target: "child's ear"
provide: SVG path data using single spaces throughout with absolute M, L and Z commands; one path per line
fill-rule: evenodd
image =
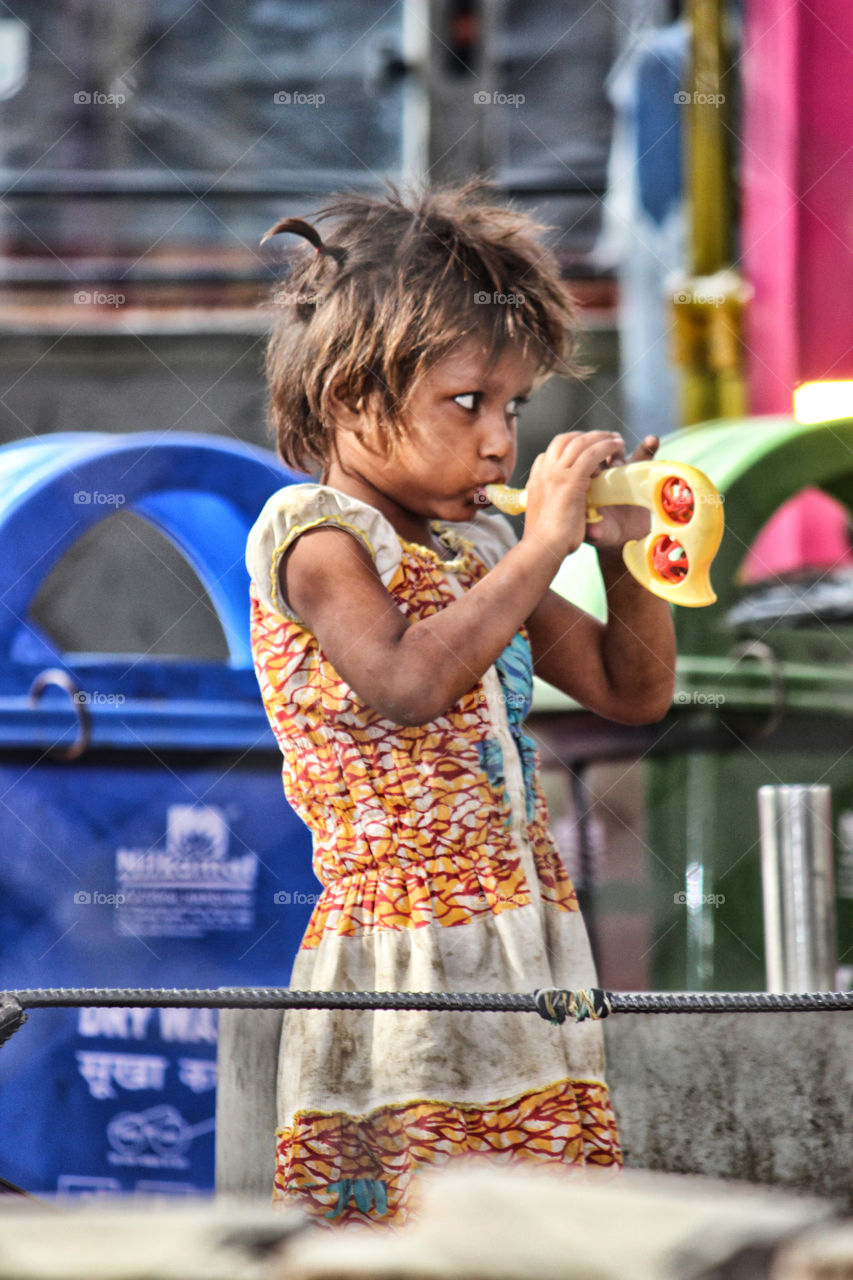
M 336 425 L 339 429 L 351 431 L 357 435 L 363 434 L 367 424 L 363 397 L 356 397 L 347 383 L 342 380 L 333 384 L 329 392 L 328 402 L 330 411 Z

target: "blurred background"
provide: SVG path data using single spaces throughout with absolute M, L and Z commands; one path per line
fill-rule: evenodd
M 511 199 L 540 218 L 583 313 L 583 358 L 593 371 L 583 382 L 551 381 L 535 398 L 524 425 L 519 477 L 555 431 L 571 426 L 623 429 L 630 445 L 648 429 L 662 434 L 676 425 L 675 387 L 663 320 L 641 340 L 654 357 L 620 377 L 618 290 L 619 263 L 632 259 L 632 190 L 623 184 L 609 217 L 605 212 L 620 76 L 630 82 L 641 33 L 659 26 L 676 32 L 676 57 L 683 60 L 687 41 L 677 5 L 651 0 L 586 4 L 533 0 L 409 0 L 213 1 L 147 0 L 118 6 L 107 0 L 25 0 L 0 14 L 2 201 L 0 208 L 0 443 L 69 432 L 199 432 L 274 448 L 267 426 L 263 359 L 269 290 L 287 269 L 287 242 L 257 247 L 264 230 L 283 216 L 308 214 L 341 187 L 380 191 L 384 177 L 444 181 L 485 173 L 496 182 L 496 199 Z M 27 616 L 63 651 L 224 660 L 229 646 L 209 597 L 192 568 L 161 530 L 124 504 L 76 538 L 38 585 Z M 683 249 L 678 107 L 669 100 L 667 120 L 668 220 L 651 263 L 658 293 L 661 260 L 677 266 Z
M 78 428 L 129 431 L 153 426 L 219 432 L 266 443 L 259 357 L 266 321 L 257 304 L 280 270 L 278 246 L 257 247 L 264 229 L 283 216 L 308 213 L 341 186 L 379 191 L 383 177 L 451 179 L 482 173 L 548 224 L 567 276 L 587 283 L 578 291 L 590 302 L 595 363 L 614 365 L 612 272 L 590 261 L 601 227 L 613 118 L 607 76 L 637 21 L 661 20 L 670 6 L 650 2 L 577 5 L 507 0 L 491 4 L 323 0 L 302 4 L 287 0 L 239 4 L 152 0 L 119 7 L 102 0 L 49 1 L 5 11 L 0 28 L 6 81 L 2 87 L 3 199 L 0 245 L 3 278 L 4 380 L 1 438 Z M 603 412 L 608 424 L 622 414 L 618 386 Z M 592 410 L 598 395 L 590 389 L 584 408 Z
M 288 244 L 258 242 L 277 219 L 311 214 L 341 187 L 380 192 L 384 179 L 448 181 L 480 174 L 541 222 L 580 310 L 585 379 L 549 381 L 524 411 L 517 483 L 556 431 L 613 427 L 633 446 L 644 434 L 677 435 L 672 455 L 705 468 L 725 498 L 727 535 L 712 574 L 719 600 L 710 610 L 677 609 L 680 684 L 668 719 L 643 731 L 606 724 L 541 686 L 528 727 L 540 751 L 556 837 L 582 897 L 604 987 L 759 990 L 766 984 L 756 789 L 764 783 L 832 786 L 833 982 L 849 987 L 853 952 L 853 623 L 849 515 L 853 498 L 851 188 L 853 181 L 853 26 L 847 0 L 688 0 L 132 0 L 13 0 L 0 10 L 0 510 L 1 745 L 8 867 L 6 972 L 21 985 L 119 981 L 282 982 L 311 906 L 310 848 L 280 795 L 278 756 L 262 714 L 247 649 L 242 544 L 251 514 L 284 479 L 269 451 L 263 361 L 271 289 L 288 271 Z M 153 1085 L 145 1121 L 122 1118 L 108 1140 L 110 1165 L 57 1155 L 49 1169 L 0 1164 L 0 1172 L 36 1187 L 58 1176 L 75 1193 L 148 1167 L 195 1188 L 209 1180 L 211 1151 L 189 1173 L 189 1151 L 213 1140 L 204 1108 L 178 1124 Z M 245 895 L 217 919 L 155 914 L 156 877 L 134 887 L 137 914 L 95 919 L 91 895 L 122 889 L 120 848 L 259 857 L 243 867 Z M 63 1100 L 86 1085 L 97 1131 L 121 1070 L 112 1051 L 133 1025 L 90 1016 L 44 1040 L 44 1069 Z M 196 1045 L 182 1070 L 197 1103 L 211 1085 L 215 1025 L 155 1032 L 153 1018 L 136 1036 L 148 1046 L 148 1086 L 176 1043 Z M 561 571 L 557 588 L 600 616 L 604 605 L 596 572 L 580 552 Z M 841 398 L 794 410 L 794 394 L 815 385 Z M 25 1090 L 31 1060 L 24 1054 L 11 1074 Z M 56 876 L 58 902 L 47 904 L 39 886 Z M 192 451 L 192 440 L 219 443 L 222 455 Z M 238 815 L 253 809 L 255 826 L 239 832 Z M 264 909 L 249 900 L 264 876 Z
M 21 0 L 0 17 L 0 106 L 3 198 L 0 204 L 0 442 L 72 432 L 202 433 L 271 448 L 262 365 L 270 289 L 288 270 L 288 245 L 258 246 L 264 230 L 282 216 L 308 214 L 342 186 L 379 191 L 384 178 L 451 180 L 482 173 L 495 181 L 497 199 L 510 199 L 539 218 L 581 309 L 582 357 L 593 371 L 582 381 L 551 380 L 526 410 L 516 480 L 559 429 L 597 427 L 622 430 L 630 449 L 649 430 L 661 435 L 704 419 L 788 408 L 796 376 L 773 369 L 772 390 L 746 386 L 749 360 L 760 374 L 774 359 L 758 342 L 742 345 L 740 309 L 776 246 L 763 228 L 766 256 L 741 244 L 745 178 L 770 169 L 740 115 L 746 71 L 772 56 L 778 14 L 756 7 L 746 45 L 742 4 L 645 0 L 405 0 L 142 1 L 118 7 L 107 0 Z M 119 504 L 72 542 L 38 584 L 27 616 L 62 651 L 225 660 L 230 650 L 219 617 L 187 559 L 149 519 Z M 809 568 L 824 572 L 848 563 L 847 512 L 824 493 L 819 515 L 830 529 L 780 560 L 767 549 L 757 562 L 745 539 L 735 559 L 731 590 Z M 578 839 L 574 802 L 565 802 L 563 760 L 557 761 L 553 801 L 568 858 Z M 610 954 L 614 984 L 644 985 L 650 975 L 638 955 L 651 940 L 643 912 L 640 945 L 623 966 Z M 643 823 L 628 813 L 626 873 L 648 860 L 631 841 Z M 843 44 L 832 3 L 812 24 Z M 781 344 L 808 328 L 806 313 L 784 321 Z M 594 583 L 581 588 L 581 604 L 601 608 Z M 779 306 L 769 286 L 754 303 L 767 311 Z M 543 710 L 565 707 L 540 689 Z M 701 635 L 687 637 L 691 651 L 708 648 Z M 708 632 L 708 617 L 682 624 Z M 768 96 L 761 109 L 782 112 Z

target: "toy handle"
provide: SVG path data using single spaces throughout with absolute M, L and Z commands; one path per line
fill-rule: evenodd
M 605 469 L 591 481 L 588 493 L 587 521 L 592 524 L 601 519 L 597 507 L 623 504 L 644 506 L 651 511 L 650 533 L 643 539 L 626 542 L 622 557 L 631 574 L 652 593 L 670 602 L 699 608 L 717 600 L 710 583 L 710 565 L 720 545 L 724 526 L 722 498 L 704 473 L 687 464 L 658 458 Z M 526 508 L 526 491 L 510 490 L 506 486 L 486 485 L 487 498 L 511 515 Z

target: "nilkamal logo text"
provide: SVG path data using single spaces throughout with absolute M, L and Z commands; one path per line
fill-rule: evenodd
M 229 858 L 230 831 L 223 810 L 215 806 L 172 805 L 168 808 L 165 839 L 161 847 L 116 850 L 116 881 L 124 899 L 115 912 L 115 927 L 120 934 L 156 937 L 203 937 L 212 932 L 245 931 L 255 926 L 255 892 L 259 869 L 258 856 L 250 850 Z
M 223 861 L 190 859 L 172 856 L 168 851 L 137 852 L 132 850 L 118 849 L 116 856 L 117 878 L 122 886 L 144 885 L 149 888 L 155 885 L 184 886 L 194 888 L 236 888 L 246 890 L 254 888 L 259 867 L 256 855 L 249 853 Z

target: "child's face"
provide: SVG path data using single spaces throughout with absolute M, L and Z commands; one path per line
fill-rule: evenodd
M 537 369 L 536 359 L 514 346 L 508 346 L 489 368 L 484 349 L 471 339 L 435 365 L 414 387 L 405 414 L 406 436 L 389 458 L 370 454 L 370 465 L 361 472 L 381 492 L 407 511 L 422 517 L 457 521 L 469 519 L 484 506 L 483 484 L 508 481 L 516 463 L 516 414 L 532 387 Z

